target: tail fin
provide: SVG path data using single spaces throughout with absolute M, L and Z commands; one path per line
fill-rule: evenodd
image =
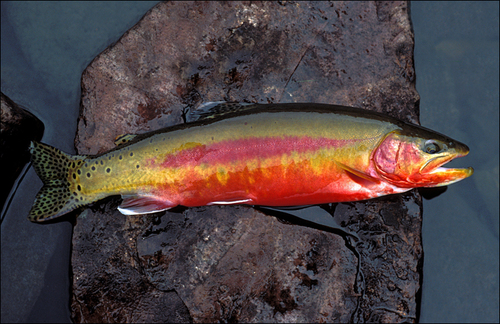
M 30 147 L 31 158 L 35 171 L 42 181 L 44 185 L 37 195 L 33 206 L 28 217 L 31 222 L 43 222 L 58 217 L 86 204 L 85 200 L 80 192 L 75 189 L 76 185 L 71 179 L 70 174 L 84 162 L 85 156 L 72 156 L 62 152 L 55 148 L 48 145 L 36 142 L 31 142 Z

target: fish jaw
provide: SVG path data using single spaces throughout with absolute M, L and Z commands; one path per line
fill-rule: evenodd
M 432 178 L 433 185 L 427 187 L 433 187 L 446 186 L 454 183 L 464 179 L 472 175 L 474 171 L 472 167 L 464 168 L 450 168 L 438 167 L 425 174 L 428 178 Z
M 466 178 L 473 174 L 473 168 L 446 168 L 441 166 L 456 158 L 466 156 L 469 152 L 469 148 L 464 144 L 445 137 L 440 134 L 428 131 L 423 134 L 415 134 L 407 135 L 396 132 L 391 133 L 383 140 L 375 151 L 372 159 L 375 165 L 375 168 L 381 177 L 395 186 L 408 188 L 445 186 L 457 182 Z
M 428 161 L 423 164 L 417 175 L 412 178 L 417 179 L 421 178 L 425 179 L 423 187 L 436 187 L 449 185 L 464 179 L 472 175 L 474 171 L 472 167 L 464 168 L 446 168 L 441 166 L 457 158 L 466 156 L 469 152 L 469 148 L 464 144 L 458 142 L 454 143 L 454 147 L 449 148 L 447 152 L 443 152 L 443 155 L 439 155 L 433 158 L 428 159 Z M 425 154 L 421 153 L 425 159 Z

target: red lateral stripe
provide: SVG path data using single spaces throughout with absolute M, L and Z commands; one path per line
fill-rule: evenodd
M 186 149 L 176 153 L 168 155 L 165 160 L 160 165 L 165 168 L 176 168 L 204 164 L 220 164 L 224 165 L 231 162 L 242 161 L 258 158 L 263 159 L 279 156 L 293 152 L 302 153 L 315 151 L 320 149 L 341 147 L 360 140 L 337 140 L 326 138 L 316 138 L 292 136 L 285 136 L 281 137 L 276 137 L 260 138 L 256 137 L 218 142 L 208 146 L 203 145 L 192 148 Z

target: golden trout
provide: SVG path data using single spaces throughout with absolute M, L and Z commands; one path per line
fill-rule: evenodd
M 417 187 L 431 187 L 448 185 L 472 175 L 473 168 L 443 168 L 442 165 L 457 157 L 465 156 L 470 151 L 466 145 L 423 127 L 410 124 L 382 114 L 356 108 L 310 103 L 255 105 L 219 104 L 199 114 L 203 119 L 139 135 L 126 135 L 128 141 L 105 153 L 94 156 L 71 156 L 45 144 L 33 142 L 30 147 L 34 169 L 45 184 L 37 195 L 29 216 L 30 221 L 41 222 L 55 218 L 111 195 L 122 195 L 123 201 L 118 209 L 125 215 L 153 213 L 181 205 L 189 207 L 224 204 L 241 204 L 271 206 L 292 206 L 363 200 L 390 194 L 401 193 Z

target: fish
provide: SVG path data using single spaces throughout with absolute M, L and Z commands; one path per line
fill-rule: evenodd
M 446 186 L 471 176 L 474 168 L 443 168 L 443 164 L 468 154 L 469 148 L 464 144 L 429 129 L 402 121 L 384 114 L 359 108 L 313 103 L 244 104 L 216 102 L 204 105 L 190 114 L 190 122 L 142 134 L 128 134 L 116 139 L 116 148 L 98 155 L 70 155 L 46 144 L 31 141 L 30 148 L 32 165 L 43 184 L 27 217 L 33 222 L 48 221 L 89 205 L 109 196 L 121 195 L 122 201 L 118 209 L 123 215 L 138 215 L 164 211 L 179 205 L 188 207 L 241 204 L 275 207 L 300 206 L 365 200 L 392 194 L 399 194 L 418 187 Z

